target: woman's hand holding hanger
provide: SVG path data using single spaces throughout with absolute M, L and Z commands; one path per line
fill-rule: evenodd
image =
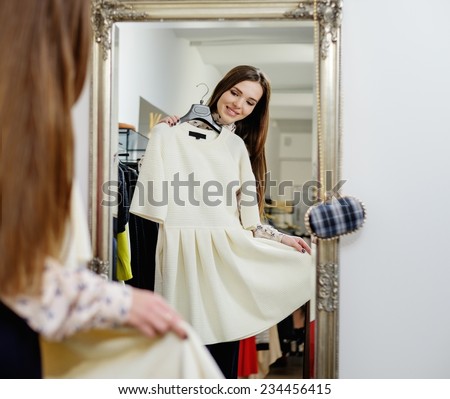
M 168 116 L 160 120 L 158 123 L 165 123 L 169 125 L 170 126 L 174 126 L 178 123 L 180 118 L 178 116 L 174 115 L 172 116 Z

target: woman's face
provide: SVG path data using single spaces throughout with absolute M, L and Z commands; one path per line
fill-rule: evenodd
M 217 111 L 220 117 L 220 123 L 229 124 L 243 119 L 249 115 L 254 109 L 257 103 L 261 98 L 263 94 L 263 89 L 260 83 L 251 81 L 241 81 L 222 94 L 217 103 Z

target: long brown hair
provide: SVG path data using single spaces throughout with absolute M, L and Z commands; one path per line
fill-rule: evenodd
M 258 201 L 260 214 L 264 215 L 264 202 L 265 180 L 267 169 L 265 153 L 265 144 L 267 137 L 269 122 L 269 104 L 271 92 L 270 82 L 265 74 L 259 69 L 253 66 L 245 65 L 241 65 L 235 67 L 228 72 L 217 85 L 208 103 L 212 113 L 217 111 L 217 104 L 222 94 L 229 90 L 237 84 L 243 81 L 251 81 L 260 83 L 263 90 L 263 94 L 251 114 L 236 123 L 236 129 L 235 133 L 243 139 L 247 147 L 249 154 L 253 172 L 255 176 L 257 187 Z
M 59 256 L 70 209 L 70 197 L 73 173 L 73 138 L 71 116 L 71 108 L 81 93 L 86 76 L 90 38 L 89 0 L 16 0 L 0 2 L 0 42 L 2 55 L 0 59 L 0 107 L 1 141 L 0 176 L 2 213 L 0 239 L 0 294 L 10 295 L 25 292 L 37 292 L 40 287 L 45 258 Z

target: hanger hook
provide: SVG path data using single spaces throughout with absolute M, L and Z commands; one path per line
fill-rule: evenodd
M 200 87 L 198 86 L 203 85 L 206 87 L 206 91 L 204 95 L 202 97 L 200 101 L 200 104 L 203 104 L 204 102 L 204 97 L 208 94 L 209 90 L 209 88 L 206 84 L 202 82 L 202 83 L 197 84 L 196 87 Z

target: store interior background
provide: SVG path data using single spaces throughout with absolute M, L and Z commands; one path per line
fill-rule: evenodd
M 343 149 L 342 176 L 345 180 L 344 192 L 363 199 L 368 209 L 368 219 L 363 231 L 341 240 L 340 265 L 340 287 L 339 378 L 450 378 L 450 318 L 448 314 L 450 273 L 448 247 L 450 212 L 445 200 L 450 197 L 449 176 L 450 124 L 448 120 L 450 84 L 450 50 L 448 42 L 448 19 L 450 4 L 447 0 L 431 0 L 426 3 L 416 0 L 380 0 L 376 1 L 344 0 L 342 33 Z M 74 109 L 76 137 L 76 173 L 87 205 L 89 137 L 89 85 Z
M 118 141 L 122 144 L 117 152 L 130 154 L 130 158 L 120 158 L 127 162 L 140 157 L 143 153 L 133 150 L 134 141 L 140 141 L 136 146 L 145 149 L 149 130 L 159 118 L 169 115 L 184 116 L 193 104 L 208 100 L 220 79 L 232 68 L 238 65 L 255 65 L 267 74 L 271 83 L 270 121 L 266 152 L 268 170 L 274 187 L 265 196 L 278 203 L 267 210 L 277 228 L 286 228 L 288 233 L 294 233 L 301 236 L 307 233 L 304 224 L 304 214 L 307 208 L 307 201 L 296 201 L 296 206 L 285 206 L 287 200 L 292 202 L 294 190 L 300 191 L 300 187 L 313 180 L 312 150 L 313 146 L 314 60 L 314 36 L 313 23 L 309 21 L 290 21 L 256 21 L 251 23 L 238 21 L 150 22 L 145 23 L 125 22 L 117 24 L 114 29 L 113 90 L 113 115 L 118 115 L 117 122 L 131 124 L 139 133 L 138 140 L 133 140 L 135 135 L 122 136 Z M 123 148 L 127 138 L 132 148 Z

